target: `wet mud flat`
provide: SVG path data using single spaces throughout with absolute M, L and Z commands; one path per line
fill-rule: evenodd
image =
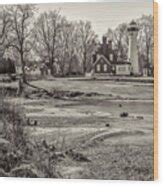
M 58 162 L 57 168 L 61 171 L 63 178 L 70 178 L 111 179 L 152 180 L 153 176 L 153 89 L 153 85 L 151 84 L 116 82 L 102 82 L 105 89 L 101 87 L 101 82 L 81 82 L 69 81 L 66 87 L 67 80 L 58 81 L 46 83 L 42 81 L 38 82 L 33 82 L 33 84 L 43 87 L 47 90 L 53 92 L 53 96 L 51 97 L 43 92 L 34 92 L 28 93 L 28 97 L 22 98 L 8 96 L 7 101 L 16 104 L 18 103 L 24 107 L 26 116 L 32 122 L 37 121 L 37 126 L 26 126 L 26 129 L 33 140 L 38 141 L 46 140 L 48 143 L 53 144 L 61 151 L 65 151 L 70 148 L 72 152 L 67 155 L 62 161 Z M 83 161 L 79 158 L 75 158 L 74 154 L 83 154 L 89 161 Z M 122 113 L 129 113 L 124 117 L 121 116 Z M 56 91 L 58 96 L 55 95 Z

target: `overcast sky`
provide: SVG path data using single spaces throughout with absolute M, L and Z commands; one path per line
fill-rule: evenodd
M 148 3 L 139 3 L 141 2 L 133 3 L 126 2 L 120 3 L 62 3 L 46 4 L 42 4 L 38 5 L 39 10 L 40 12 L 52 10 L 56 9 L 60 9 L 61 14 L 65 16 L 70 20 L 87 20 L 91 21 L 93 28 L 100 38 L 102 35 L 106 33 L 106 32 L 109 27 L 114 29 L 117 25 L 122 23 L 127 22 L 127 23 L 134 19 L 139 18 L 142 14 L 149 15 L 149 14 L 153 15 L 153 3 L 149 1 L 146 2 Z

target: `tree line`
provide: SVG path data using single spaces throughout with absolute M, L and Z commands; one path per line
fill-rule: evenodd
M 6 55 L 11 56 L 16 60 L 20 61 L 23 75 L 23 81 L 26 82 L 26 75 L 25 70 L 28 60 L 37 60 L 48 63 L 49 65 L 51 75 L 54 76 L 54 66 L 56 63 L 59 65 L 62 75 L 65 75 L 65 66 L 70 73 L 72 69 L 72 60 L 75 56 L 79 59 L 76 63 L 80 63 L 84 74 L 91 62 L 92 55 L 96 52 L 98 45 L 98 37 L 89 21 L 70 21 L 65 17 L 61 15 L 60 11 L 57 10 L 45 12 L 38 14 L 37 6 L 31 5 L 13 5 L 11 6 L 2 6 L 0 9 L 0 55 L 2 56 Z M 153 47 L 153 16 L 142 16 L 137 22 L 140 28 L 138 38 L 138 44 L 139 54 L 145 56 L 147 63 L 149 63 Z M 109 29 L 106 34 L 113 42 L 114 48 L 118 50 L 121 57 L 127 57 L 128 45 L 127 24 L 125 23 L 118 26 L 115 30 Z
M 90 21 L 83 21 L 73 22 L 69 21 L 56 10 L 52 11 L 44 12 L 36 16 L 37 10 L 36 6 L 32 5 L 15 5 L 9 6 L 1 7 L 0 14 L 0 36 L 1 46 L 3 46 L 3 54 L 7 53 L 11 55 L 16 59 L 20 61 L 22 68 L 23 78 L 26 82 L 25 67 L 27 62 L 30 57 L 40 59 L 41 61 L 48 62 L 51 74 L 54 75 L 54 63 L 58 63 L 63 74 L 65 65 L 71 70 L 71 63 L 72 59 L 76 54 L 80 60 L 79 62 L 82 64 L 83 72 L 86 72 L 87 64 L 90 60 L 92 54 L 95 49 L 95 41 L 97 38 L 97 36 L 93 30 Z

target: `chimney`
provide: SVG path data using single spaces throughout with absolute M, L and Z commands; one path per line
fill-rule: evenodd
M 112 50 L 112 40 L 109 40 L 108 42 L 109 50 Z
M 106 58 L 108 51 L 107 37 L 105 36 L 103 36 L 102 41 L 103 39 L 102 48 L 102 53 Z
M 102 40 L 103 44 L 106 44 L 107 42 L 107 37 L 105 36 L 103 36 Z

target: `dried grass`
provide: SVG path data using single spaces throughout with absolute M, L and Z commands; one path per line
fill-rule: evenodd
M 3 100 L 1 103 L 0 115 L 2 116 L 2 120 L 4 125 L 3 128 L 2 138 L 6 140 L 11 144 L 12 148 L 7 150 L 2 158 L 0 155 L 0 160 L 5 163 L 0 167 L 4 172 L 7 176 L 22 177 L 39 177 L 54 178 L 59 177 L 60 174 L 56 171 L 56 166 L 58 159 L 55 149 L 51 149 L 50 144 L 45 148 L 42 143 L 31 142 L 25 129 L 27 119 L 22 108 L 18 105 L 12 105 L 8 103 Z

